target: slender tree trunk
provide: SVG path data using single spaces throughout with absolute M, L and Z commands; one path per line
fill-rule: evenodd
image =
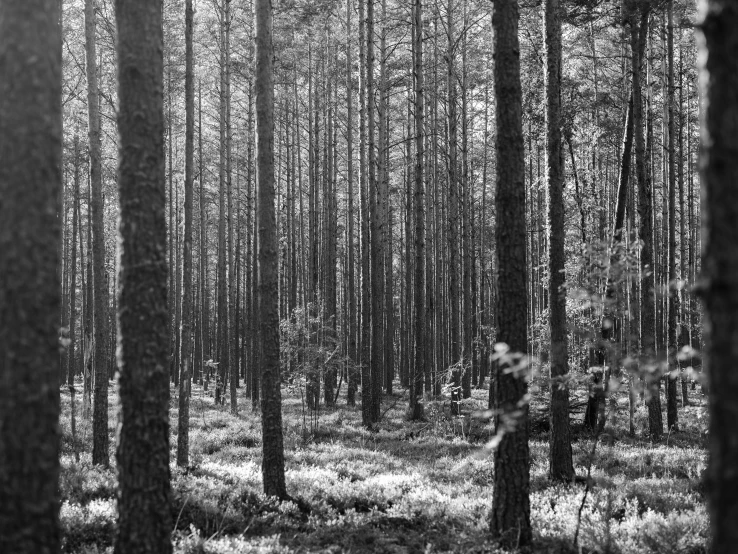
M 549 267 L 551 388 L 549 477 L 553 480 L 569 481 L 574 477 L 569 420 L 569 391 L 566 381 L 568 370 L 568 348 L 567 343 L 565 269 L 565 207 L 563 195 L 564 177 L 564 161 L 561 130 L 561 66 L 562 58 L 560 0 L 546 0 L 544 7 L 546 62 L 546 72 L 547 173 L 549 193 Z
M 80 161 L 80 155 L 79 136 L 75 131 L 74 142 L 73 160 L 74 168 L 74 187 L 71 246 L 72 248 L 70 270 L 71 274 L 70 287 L 69 344 L 66 363 L 67 367 L 67 383 L 73 395 L 76 362 L 75 358 L 76 305 L 77 247 L 77 230 L 79 222 Z
M 423 59 L 423 9 L 422 0 L 414 0 L 413 24 L 414 28 L 414 68 L 413 72 L 415 93 L 414 104 L 415 124 L 414 216 L 415 234 L 414 252 L 415 256 L 414 271 L 413 303 L 414 335 L 415 340 L 412 367 L 409 417 L 413 420 L 421 419 L 424 415 L 422 400 L 424 384 L 424 373 L 427 362 L 426 341 L 425 278 L 425 228 L 424 195 L 424 92 Z M 407 220 L 406 225 L 411 223 Z
M 227 25 L 225 18 L 226 8 L 231 0 L 223 0 L 222 22 L 220 30 L 221 44 L 220 90 L 219 108 L 220 112 L 219 181 L 218 255 L 217 267 L 218 331 L 217 347 L 218 355 L 218 379 L 216 385 L 215 402 L 220 403 L 225 403 L 225 381 L 229 371 L 229 318 L 227 264 L 228 260 L 226 219 L 227 207 L 227 141 L 228 137 L 227 122 L 227 105 L 226 70 L 227 58 L 226 53 L 227 47 L 225 29 Z
M 678 430 L 677 392 L 677 375 L 678 371 L 677 356 L 677 316 L 679 309 L 678 290 L 676 280 L 676 213 L 675 209 L 676 195 L 676 180 L 675 137 L 676 132 L 675 117 L 674 72 L 674 43 L 673 0 L 669 0 L 667 6 L 668 27 L 667 32 L 667 55 L 668 71 L 667 94 L 668 116 L 668 189 L 669 195 L 668 218 L 669 227 L 668 232 L 669 257 L 668 264 L 668 338 L 667 353 L 669 365 L 669 372 L 667 376 L 667 429 L 671 432 Z
M 528 351 L 526 311 L 527 295 L 525 192 L 525 169 L 522 124 L 522 100 L 518 32 L 519 11 L 516 0 L 499 0 L 494 3 L 493 20 L 495 51 L 495 82 L 497 125 L 496 233 L 499 277 L 498 322 L 498 342 L 506 343 L 512 356 L 525 356 Z M 505 370 L 510 363 L 498 363 L 496 382 L 496 406 L 505 413 L 521 412 L 513 428 L 503 427 L 503 419 L 497 416 L 497 429 L 505 432 L 494 454 L 495 465 L 493 503 L 490 519 L 490 531 L 505 547 L 526 546 L 532 541 L 530 517 L 529 482 L 528 407 L 519 405 L 527 393 L 526 379 Z
M 189 434 L 189 401 L 191 384 L 190 375 L 190 361 L 192 350 L 192 298 L 193 286 L 192 263 L 193 175 L 194 151 L 194 94 L 193 71 L 193 9 L 192 0 L 185 0 L 185 103 L 186 119 L 185 142 L 185 184 L 182 291 L 182 320 L 180 332 L 180 344 L 181 350 L 180 359 L 181 367 L 179 398 L 177 455 L 177 465 L 185 468 L 188 464 Z
M 102 188 L 99 99 L 96 54 L 96 30 L 94 0 L 85 0 L 85 21 L 86 55 L 88 90 L 87 98 L 88 108 L 88 131 L 89 137 L 92 233 L 93 287 L 94 315 L 94 369 L 95 373 L 93 427 L 93 463 L 105 466 L 109 465 L 108 412 L 108 382 L 105 357 L 106 351 L 107 287 L 105 277 L 105 256 Z
M 460 364 L 461 360 L 461 353 L 459 288 L 458 277 L 459 273 L 458 246 L 459 208 L 457 168 L 458 163 L 457 152 L 456 76 L 454 61 L 455 53 L 454 0 L 448 0 L 447 15 L 447 34 L 448 46 L 446 55 L 447 65 L 448 125 L 448 171 L 449 205 L 448 236 L 449 262 L 448 266 L 450 317 L 451 364 Z M 460 410 L 462 369 L 456 365 L 452 373 L 451 405 L 453 414 L 458 414 Z
M 372 424 L 380 420 L 381 382 L 383 371 L 383 345 L 384 331 L 382 307 L 383 301 L 383 257 L 382 238 L 384 229 L 379 202 L 379 180 L 377 176 L 377 149 L 375 141 L 375 124 L 376 88 L 374 80 L 374 0 L 366 0 L 367 4 L 366 81 L 367 109 L 368 189 L 369 214 L 371 221 L 370 246 L 371 270 L 371 352 L 370 381 L 371 399 L 370 420 Z
M 655 356 L 655 331 L 653 241 L 652 205 L 650 181 L 647 176 L 646 151 L 643 134 L 643 105 L 641 76 L 648 26 L 649 4 L 638 4 L 634 0 L 630 0 L 629 14 L 631 30 L 632 73 L 633 87 L 633 115 L 635 139 L 636 173 L 638 188 L 638 209 L 640 220 L 639 237 L 643 244 L 641 252 L 641 270 L 642 274 L 640 299 L 641 335 L 641 350 L 643 364 L 652 364 Z M 658 378 L 651 385 L 655 385 L 648 401 L 649 432 L 654 440 L 660 439 L 663 432 L 659 391 L 659 382 Z
M 121 422 L 117 452 L 117 466 L 119 478 L 118 520 L 114 553 L 167 553 L 172 551 L 171 535 L 172 525 L 169 456 L 168 382 L 169 352 L 169 316 L 167 306 L 167 275 L 166 252 L 164 123 L 162 89 L 162 0 L 116 0 L 116 17 L 118 33 L 118 56 L 120 158 L 119 175 L 120 225 L 119 230 L 120 260 L 118 286 L 119 308 L 118 367 L 120 375 Z
M 354 177 L 353 158 L 353 94 L 352 73 L 351 14 L 353 7 L 353 0 L 347 0 L 346 10 L 347 38 L 347 78 L 347 126 L 346 130 L 347 142 L 347 190 L 348 202 L 347 221 L 348 230 L 347 240 L 348 256 L 347 285 L 348 307 L 348 349 L 349 365 L 347 391 L 347 402 L 349 406 L 354 406 L 358 377 L 354 367 L 359 362 L 357 348 L 357 311 L 355 285 L 355 244 L 354 240 L 355 230 L 353 181 Z
M 467 69 L 467 29 L 469 25 L 467 11 L 467 0 L 463 0 L 462 59 L 461 100 L 462 147 L 461 152 L 461 180 L 462 258 L 461 262 L 462 272 L 463 337 L 462 354 L 463 365 L 461 382 L 463 398 L 471 398 L 473 347 L 472 327 L 474 308 L 472 304 L 472 281 L 471 211 L 472 194 L 469 175 L 468 146 L 469 128 Z
M 60 551 L 59 508 L 60 401 L 59 396 L 60 355 L 59 348 L 59 324 L 61 315 L 60 246 L 62 239 L 62 71 L 60 11 L 57 0 L 5 0 L 0 5 L 0 157 L 0 323 L 0 456 L 0 552 L 24 554 L 54 554 Z

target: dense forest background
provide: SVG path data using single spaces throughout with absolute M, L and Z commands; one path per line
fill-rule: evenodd
M 369 1 L 167 0 L 151 3 L 104 0 L 33 1 L 37 10 L 51 10 L 55 34 L 42 46 L 59 54 L 60 193 L 49 230 L 56 279 L 61 350 L 55 353 L 53 403 L 61 412 L 60 450 L 43 454 L 62 466 L 49 552 L 148 552 L 415 551 L 691 552 L 730 552 L 730 493 L 713 496 L 711 536 L 706 500 L 729 468 L 736 445 L 709 432 L 736 419 L 720 407 L 734 381 L 706 378 L 702 352 L 712 328 L 714 345 L 721 345 L 719 308 L 730 263 L 701 267 L 720 219 L 702 222 L 702 201 L 722 202 L 698 176 L 716 159 L 705 133 L 705 91 L 719 93 L 721 84 L 699 90 L 697 28 L 731 40 L 719 17 L 700 22 L 693 2 L 649 0 L 537 2 L 452 0 L 441 3 Z M 33 544 L 30 538 L 0 511 L 0 544 Z M 20 414 L 8 376 L 0 429 Z M 23 8 L 0 4 L 0 32 L 9 32 Z M 0 467 L 0 491 L 21 499 L 22 486 Z M 0 307 L 8 307 L 23 278 L 7 277 Z M 0 131 L 14 128 L 7 106 L 0 106 Z M 23 243 L 0 231 L 8 252 L 21 251 Z M 23 426 L 3 444 L 18 446 Z M 0 71 L 12 48 L 0 48 Z M 13 133 L 0 146 L 12 152 Z M 706 474 L 709 441 L 713 474 Z M 706 297 L 709 317 L 696 298 Z

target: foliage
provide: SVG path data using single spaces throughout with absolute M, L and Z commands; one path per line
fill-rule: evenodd
M 452 416 L 442 400 L 428 402 L 426 422 L 409 423 L 404 420 L 404 405 L 385 398 L 387 413 L 374 434 L 361 427 L 359 408 L 346 408 L 341 395 L 337 409 L 323 414 L 310 441 L 303 440 L 301 400 L 293 391 L 285 397 L 284 414 L 287 487 L 295 502 L 279 503 L 261 494 L 259 414 L 234 416 L 195 385 L 191 410 L 191 446 L 193 465 L 186 470 L 173 468 L 173 518 L 178 524 L 172 540 L 178 553 L 287 552 L 497 552 L 487 535 L 486 518 L 491 501 L 493 463 L 479 452 L 493 430 L 477 421 Z M 706 465 L 704 405 L 684 407 L 681 432 L 662 444 L 651 444 L 642 432 L 634 438 L 619 430 L 627 428 L 627 410 L 615 410 L 593 458 L 588 437 L 575 432 L 573 445 L 575 470 L 583 476 L 591 463 L 591 489 L 581 519 L 580 544 L 586 552 L 637 553 L 706 553 L 709 531 L 701 476 Z M 62 521 L 66 552 L 102 552 L 110 546 L 115 529 L 116 472 L 89 465 L 90 436 L 84 438 L 81 464 L 74 464 L 69 441 L 64 442 L 62 473 Z M 548 434 L 535 430 L 531 442 L 531 503 L 537 552 L 570 552 L 583 492 L 582 484 L 552 485 L 548 480 Z M 465 406 L 466 413 L 485 407 L 488 390 L 476 390 Z M 535 385 L 541 377 L 533 379 L 530 413 L 537 413 L 545 396 Z M 69 412 L 69 393 L 62 392 L 64 414 Z M 637 407 L 636 421 L 645 421 L 645 408 Z M 62 421 L 65 438 L 70 432 L 68 416 Z M 171 419 L 176 422 L 176 399 L 172 400 Z M 574 391 L 576 399 L 587 393 L 580 387 Z M 619 406 L 628 404 L 621 390 Z

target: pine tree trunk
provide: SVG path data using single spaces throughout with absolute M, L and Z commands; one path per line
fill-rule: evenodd
M 227 264 L 228 260 L 226 219 L 227 211 L 227 137 L 228 133 L 227 126 L 226 53 L 227 47 L 225 33 L 226 24 L 225 17 L 225 7 L 229 0 L 223 0 L 220 33 L 221 49 L 220 74 L 219 123 L 220 142 L 219 147 L 219 190 L 218 248 L 217 271 L 217 299 L 218 308 L 217 327 L 218 331 L 217 340 L 218 366 L 215 397 L 215 403 L 225 403 L 225 383 L 229 368 L 229 317 Z
M 346 86 L 347 90 L 347 121 L 346 125 L 347 157 L 347 193 L 348 198 L 347 223 L 348 272 L 347 279 L 348 313 L 348 350 L 349 364 L 347 390 L 347 402 L 348 406 L 354 406 L 358 377 L 354 367 L 359 362 L 357 348 L 357 311 L 355 285 L 355 244 L 354 239 L 355 231 L 353 170 L 353 101 L 352 66 L 353 62 L 351 40 L 351 14 L 353 7 L 353 0 L 347 0 L 346 12 L 347 36 L 346 54 L 347 60 Z
M 455 52 L 454 7 L 453 0 L 448 0 L 447 17 L 447 36 L 448 44 L 446 56 L 447 63 L 448 127 L 448 177 L 449 199 L 448 240 L 449 257 L 448 274 L 449 281 L 450 329 L 451 364 L 455 365 L 452 375 L 451 407 L 454 415 L 460 414 L 461 386 L 462 371 L 456 364 L 462 363 L 461 356 L 459 285 L 458 281 L 459 269 L 458 237 L 459 219 L 459 208 L 457 166 L 458 165 L 457 148 L 456 77 L 454 61 Z
M 496 63 L 494 68 L 497 118 L 496 238 L 499 268 L 498 341 L 507 345 L 511 354 L 526 356 L 528 349 L 526 312 L 527 300 L 525 189 L 524 147 L 522 129 L 522 102 L 518 32 L 519 11 L 516 0 L 499 0 L 494 3 L 493 21 Z M 518 405 L 527 393 L 526 381 L 505 370 L 508 364 L 498 363 L 496 382 L 496 406 L 505 412 L 521 411 L 514 429 L 506 429 L 494 455 L 495 464 L 493 502 L 490 520 L 491 534 L 507 547 L 526 546 L 532 541 L 529 492 L 528 405 L 520 409 Z M 503 420 L 498 417 L 497 426 L 499 431 Z
M 638 4 L 634 0 L 630 0 L 629 13 L 631 32 L 632 76 L 633 86 L 633 116 L 635 140 L 636 168 L 636 175 L 638 187 L 638 211 L 640 219 L 639 239 L 644 243 L 641 252 L 641 269 L 642 273 L 640 299 L 641 335 L 641 352 L 643 364 L 652 364 L 655 356 L 655 343 L 654 282 L 652 205 L 650 180 L 647 176 L 646 149 L 643 134 L 643 105 L 641 76 L 648 26 L 649 4 Z M 659 391 L 659 379 L 649 384 L 656 390 L 652 390 L 648 402 L 649 432 L 653 440 L 659 440 L 663 432 Z
M 169 458 L 169 421 L 168 416 L 169 390 L 169 328 L 166 251 L 164 124 L 162 89 L 162 2 L 147 0 L 115 0 L 119 51 L 118 57 L 120 158 L 119 181 L 120 214 L 119 310 L 118 367 L 120 375 L 121 422 L 117 452 L 117 466 L 119 478 L 118 524 L 114 550 L 116 554 L 131 553 L 167 553 L 172 551 L 171 536 L 172 524 Z
M 546 83 L 547 167 L 549 195 L 549 264 L 551 389 L 549 479 L 569 482 L 574 476 L 569 420 L 569 389 L 565 382 L 568 374 L 568 355 L 566 313 L 565 236 L 565 207 L 563 194 L 564 178 L 564 161 L 561 130 L 561 67 L 562 57 L 560 0 L 546 0 L 544 10 L 546 61 L 545 79 Z
M 278 288 L 278 245 L 274 199 L 274 72 L 272 30 L 272 9 L 270 0 L 256 0 L 255 7 L 256 42 L 256 65 L 255 82 L 256 104 L 257 158 L 259 241 L 259 311 L 261 351 L 262 471 L 264 493 L 268 496 L 275 496 L 281 499 L 287 499 L 285 482 L 280 383 Z
M 106 361 L 106 352 L 107 288 L 105 276 L 105 255 L 103 211 L 99 100 L 96 51 L 96 29 L 94 0 L 85 0 L 85 23 L 87 78 L 88 128 L 89 140 L 92 232 L 93 289 L 94 315 L 94 373 L 93 449 L 92 458 L 93 463 L 105 466 L 109 465 L 108 410 L 108 381 Z
M 186 0 L 185 5 L 185 103 L 186 119 L 185 142 L 185 181 L 184 218 L 182 295 L 182 320 L 180 334 L 180 356 L 181 370 L 180 379 L 177 450 L 177 466 L 184 467 L 188 466 L 189 432 L 189 400 L 191 383 L 190 376 L 190 362 L 192 351 L 192 298 L 193 286 L 192 263 L 193 175 L 194 151 L 194 94 L 193 71 L 193 11 L 192 0 Z
M 674 51 L 673 36 L 674 32 L 673 11 L 673 0 L 669 0 L 667 7 L 668 26 L 667 33 L 667 55 L 668 73 L 667 94 L 668 116 L 668 191 L 669 195 L 668 218 L 668 245 L 669 249 L 668 270 L 668 338 L 667 351 L 669 371 L 667 375 L 667 429 L 671 432 L 678 431 L 677 390 L 677 376 L 678 372 L 677 355 L 677 317 L 679 306 L 676 271 L 676 213 L 675 209 L 676 193 L 676 181 L 675 136 L 676 132 L 675 117 L 674 72 Z
M 710 379 L 708 412 L 710 417 L 709 433 L 708 500 L 712 531 L 712 553 L 725 554 L 734 552 L 738 541 L 738 435 L 738 412 L 735 407 L 738 396 L 738 374 L 735 370 L 735 361 L 738 356 L 738 343 L 735 339 L 735 330 L 738 326 L 738 193 L 735 185 L 738 180 L 738 138 L 735 132 L 735 122 L 738 118 L 738 10 L 735 3 L 723 0 L 708 0 L 702 3 L 703 20 L 698 27 L 698 58 L 702 105 L 701 121 L 702 131 L 700 169 L 704 215 L 703 237 L 703 294 L 705 310 L 705 366 Z
M 0 552 L 24 554 L 54 554 L 60 551 L 59 509 L 60 505 L 59 478 L 60 428 L 59 377 L 60 373 L 59 326 L 61 311 L 60 261 L 62 194 L 62 71 L 59 3 L 55 0 L 4 0 L 0 8 L 0 188 L 0 365 L 0 480 Z
M 424 92 L 423 57 L 423 9 L 422 0 L 414 0 L 413 24 L 414 28 L 414 70 L 415 136 L 414 209 L 415 240 L 414 247 L 415 260 L 414 267 L 413 309 L 415 345 L 412 360 L 412 371 L 409 418 L 415 421 L 424 417 L 424 410 L 422 402 L 424 383 L 424 374 L 427 363 L 426 340 L 425 279 L 425 233 L 424 178 Z
M 72 248 L 70 270 L 71 274 L 70 281 L 70 304 L 69 327 L 69 336 L 70 342 L 67 353 L 67 358 L 66 362 L 67 368 L 67 383 L 70 388 L 74 388 L 75 370 L 76 366 L 75 357 L 76 306 L 77 266 L 77 230 L 79 223 L 80 164 L 80 153 L 79 136 L 75 131 L 74 142 L 73 164 L 74 166 L 74 187 L 71 246 Z

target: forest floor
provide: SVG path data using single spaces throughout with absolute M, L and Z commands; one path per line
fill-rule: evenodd
M 240 388 L 239 415 L 230 415 L 229 406 L 215 406 L 211 392 L 194 385 L 190 413 L 190 468 L 184 471 L 172 465 L 173 517 L 177 524 L 173 537 L 176 553 L 371 553 L 500 552 L 488 537 L 488 514 L 492 500 L 493 461 L 484 446 L 491 433 L 489 426 L 469 418 L 451 417 L 447 400 L 426 403 L 426 422 L 409 424 L 404 418 L 408 393 L 383 397 L 382 418 L 376 433 L 362 429 L 360 408 L 347 408 L 343 396 L 335 410 L 322 409 L 316 418 L 308 418 L 298 393 L 285 390 L 283 402 L 287 489 L 300 503 L 278 503 L 261 495 L 261 422 Z M 593 454 L 593 437 L 581 431 L 581 414 L 572 414 L 574 465 L 581 482 L 563 485 L 548 482 L 548 439 L 543 392 L 534 396 L 531 411 L 531 514 L 535 543 L 529 552 L 554 553 L 707 553 L 709 527 L 701 477 L 706 465 L 705 434 L 706 424 L 705 401 L 698 391 L 690 391 L 694 405 L 679 409 L 681 431 L 656 444 L 640 438 L 647 418 L 643 406 L 636 413 L 637 437 L 629 437 L 627 395 L 623 395 Z M 116 520 L 116 472 L 91 466 L 91 420 L 84 419 L 77 394 L 77 447 L 81 454 L 79 464 L 74 461 L 70 421 L 70 396 L 66 386 L 62 391 L 62 432 L 61 519 L 65 552 L 88 553 L 111 552 Z M 111 386 L 109 425 L 113 466 L 118 395 Z M 472 398 L 463 402 L 466 414 L 486 407 L 487 390 L 475 390 Z M 177 407 L 175 389 L 170 404 L 172 462 L 176 451 Z M 572 546 L 578 526 L 578 546 Z M 589 469 L 590 487 L 584 486 Z

